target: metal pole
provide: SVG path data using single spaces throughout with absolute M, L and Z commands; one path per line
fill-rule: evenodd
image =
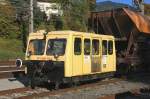
M 134 6 L 139 9 L 142 14 L 144 15 L 144 0 L 133 0 L 133 6 Z
M 141 5 L 141 12 L 144 16 L 144 9 L 145 11 L 144 6 L 144 0 L 142 0 Z
M 29 25 L 29 33 L 32 33 L 34 30 L 33 23 L 34 25 L 33 20 L 33 0 L 30 0 L 30 17 L 29 22 L 30 20 Z

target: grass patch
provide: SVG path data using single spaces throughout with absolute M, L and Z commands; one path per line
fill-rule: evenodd
M 24 53 L 22 49 L 23 47 L 21 40 L 12 39 L 8 39 L 0 38 L 0 60 L 1 60 L 16 59 L 17 57 L 22 58 L 24 58 Z

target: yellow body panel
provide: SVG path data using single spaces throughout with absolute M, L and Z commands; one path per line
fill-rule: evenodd
M 28 44 L 26 54 L 26 60 L 36 60 L 49 61 L 47 60 L 56 61 L 64 61 L 65 65 L 64 66 L 64 73 L 65 77 L 69 77 L 83 75 L 87 75 L 91 74 L 109 72 L 116 71 L 116 59 L 115 46 L 114 37 L 112 36 L 105 35 L 101 35 L 90 33 L 79 32 L 71 31 L 51 31 L 53 32 L 49 32 L 46 36 L 46 38 L 43 37 L 45 36 L 41 33 L 34 33 L 30 34 L 28 40 Z M 52 55 L 46 55 L 47 43 L 49 39 L 58 39 L 60 38 L 64 38 L 67 40 L 65 53 L 63 56 L 59 56 L 57 59 Z M 30 40 L 34 40 L 32 39 L 46 39 L 46 41 L 45 50 L 43 55 L 32 55 L 29 57 L 27 56 L 29 45 Z M 113 42 L 113 54 L 104 56 L 102 54 L 102 40 L 112 40 Z M 81 43 L 82 47 L 81 51 L 81 55 L 75 55 L 74 52 L 74 44 L 75 38 L 81 38 Z M 90 50 L 91 51 L 90 55 L 84 55 L 84 39 L 86 39 L 86 38 L 90 39 L 91 43 Z M 92 40 L 95 39 L 99 41 L 99 54 L 97 55 L 92 55 Z M 91 71 L 94 70 L 94 72 Z M 96 64 L 97 63 L 99 64 Z M 105 65 L 107 66 L 104 66 Z

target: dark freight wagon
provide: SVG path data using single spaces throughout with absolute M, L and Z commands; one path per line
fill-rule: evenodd
M 138 12 L 131 10 L 128 8 L 120 8 L 113 10 L 96 12 L 92 12 L 89 19 L 89 25 L 90 29 L 94 30 L 97 34 L 100 34 L 111 35 L 115 36 L 116 45 L 117 59 L 118 68 L 120 71 L 120 66 L 124 71 L 130 71 L 135 70 L 137 71 L 146 70 L 150 69 L 150 65 L 149 67 L 150 61 L 150 18 L 147 16 L 145 16 Z

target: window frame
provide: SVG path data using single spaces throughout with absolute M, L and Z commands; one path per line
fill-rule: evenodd
M 108 54 L 111 55 L 113 54 L 113 45 L 115 45 L 113 44 L 113 40 L 110 40 L 108 41 Z M 110 43 L 110 42 L 112 42 Z M 111 45 L 110 45 L 111 44 Z M 111 48 L 111 49 L 110 49 Z
M 84 55 L 92 55 L 91 54 L 91 39 L 89 38 L 84 38 Z M 90 46 L 89 49 L 90 47 L 89 52 L 88 54 L 85 53 L 85 41 L 88 40 L 89 42 Z
M 30 50 L 30 46 L 31 42 L 33 44 L 32 42 L 37 41 L 44 41 L 44 48 L 43 46 L 44 49 L 42 53 L 40 54 L 35 54 L 35 52 L 30 54 L 33 55 L 44 55 L 45 51 L 46 44 L 46 40 L 44 39 L 30 39 L 28 45 L 27 52 L 30 52 L 29 48 Z M 34 48 L 34 50 L 35 50 L 35 49 Z
M 81 55 L 82 53 L 82 41 L 81 37 L 75 37 L 74 40 L 74 50 L 73 48 L 74 55 Z M 75 47 L 76 49 L 75 44 L 77 38 L 79 40 L 80 38 L 80 52 L 76 52 Z M 78 45 L 78 44 L 77 43 L 77 45 Z
M 107 40 L 102 40 L 102 55 L 108 55 L 108 41 Z M 106 42 L 106 45 L 104 45 L 104 42 Z M 105 48 L 104 50 L 103 48 Z M 105 47 L 104 47 L 105 46 Z M 104 52 L 105 51 L 105 52 Z
M 99 55 L 100 53 L 100 40 L 98 39 L 92 39 L 92 55 Z M 94 45 L 94 41 L 96 41 L 96 43 L 98 43 L 97 51 L 96 49 L 94 53 L 93 52 L 93 47 L 95 49 L 93 45 Z M 98 51 L 97 53 L 95 52 Z
M 47 41 L 46 54 L 46 55 L 50 56 L 54 54 L 52 54 L 48 53 L 48 45 L 50 40 L 54 41 L 55 40 L 64 40 L 65 45 L 66 43 L 64 50 L 64 52 L 58 55 L 60 56 L 64 56 L 66 52 L 67 47 L 66 49 L 67 45 L 67 39 L 65 38 L 56 38 L 58 39 L 53 38 L 49 38 Z

